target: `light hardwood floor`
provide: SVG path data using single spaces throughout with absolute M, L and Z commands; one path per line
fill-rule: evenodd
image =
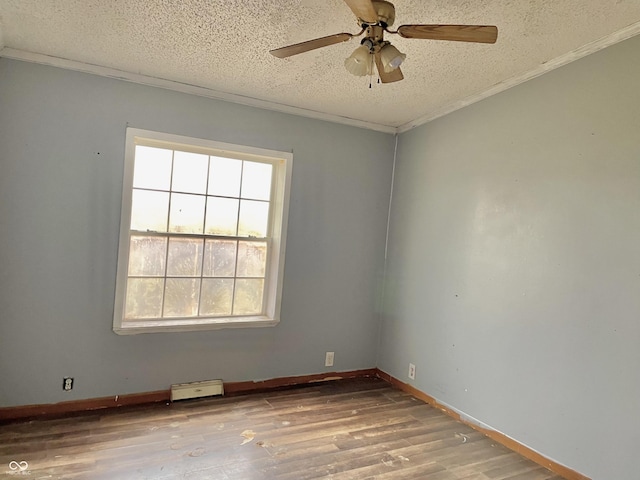
M 247 480 L 262 479 L 299 480 L 320 478 L 363 480 L 367 479 L 488 480 L 561 480 L 559 476 L 507 449 L 380 379 L 372 378 L 330 382 L 309 386 L 227 398 L 217 398 L 96 411 L 59 418 L 10 423 L 0 426 L 0 478 L 61 479 L 182 479 Z M 28 469 L 22 472 L 8 468 L 11 462 L 28 462 Z

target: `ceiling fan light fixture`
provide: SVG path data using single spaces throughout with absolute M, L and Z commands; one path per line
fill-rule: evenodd
M 363 76 L 367 75 L 371 72 L 373 56 L 369 48 L 365 45 L 361 45 L 355 49 L 351 55 L 345 61 L 345 68 L 352 74 L 356 76 Z
M 397 48 L 390 44 L 387 44 L 381 48 L 380 52 L 381 60 L 383 65 L 384 71 L 388 73 L 398 68 L 402 64 L 406 57 L 406 54 L 400 52 Z

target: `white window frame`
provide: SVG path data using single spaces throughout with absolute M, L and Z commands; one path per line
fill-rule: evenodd
M 123 181 L 122 202 L 113 325 L 114 332 L 121 335 L 144 333 L 176 332 L 230 328 L 263 327 L 274 326 L 279 324 L 283 282 L 287 224 L 293 157 L 292 153 L 264 149 L 151 131 L 128 127 L 126 131 L 125 158 Z M 273 165 L 273 174 L 272 192 L 268 234 L 268 251 L 263 306 L 263 313 L 259 315 L 219 317 L 185 317 L 177 319 L 162 319 L 124 320 L 129 260 L 131 212 L 132 203 L 135 150 L 137 144 L 167 148 L 251 161 L 265 161 Z

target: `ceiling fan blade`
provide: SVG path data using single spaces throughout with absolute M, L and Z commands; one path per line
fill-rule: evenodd
M 376 66 L 378 70 L 380 79 L 382 83 L 391 83 L 405 79 L 399 67 L 395 69 L 390 72 L 385 72 L 381 59 L 380 52 L 376 52 L 375 56 L 375 60 Z
M 365 22 L 370 23 L 376 23 L 378 19 L 377 13 L 371 1 L 372 0 L 344 0 L 345 2 L 356 16 L 359 19 Z
M 397 33 L 405 38 L 425 39 L 455 41 L 486 43 L 495 43 L 497 39 L 498 31 L 496 26 L 453 25 L 403 25 L 397 28 Z
M 350 39 L 354 36 L 349 33 L 340 33 L 295 44 L 272 50 L 269 53 L 278 58 L 284 58 L 327 46 L 343 42 Z

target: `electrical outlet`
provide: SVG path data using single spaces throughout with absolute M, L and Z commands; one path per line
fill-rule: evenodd
M 71 377 L 64 377 L 63 380 L 63 390 L 68 391 L 72 390 L 73 386 L 74 379 Z
M 408 375 L 409 379 L 415 380 L 416 368 L 414 364 L 410 363 L 409 362 L 409 366 Z
M 325 366 L 329 367 L 334 365 L 334 352 L 326 352 L 325 362 Z

